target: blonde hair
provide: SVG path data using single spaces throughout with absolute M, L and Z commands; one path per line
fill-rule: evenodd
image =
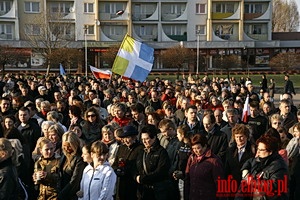
M 59 113 L 55 111 L 49 111 L 47 114 L 47 119 L 48 121 L 52 121 L 57 123 L 60 122 L 63 117 L 62 114 Z
M 66 156 L 68 161 L 72 161 L 71 160 L 74 155 L 76 155 L 77 151 L 81 148 L 80 144 L 80 140 L 76 133 L 72 131 L 67 131 L 67 132 L 63 134 L 62 139 L 63 144 L 64 142 L 68 143 L 73 151 L 71 154 L 65 151 L 64 147 L 63 150 L 63 152 L 65 156 Z
M 48 129 L 47 131 L 50 132 L 54 132 L 60 137 L 58 138 L 62 138 L 63 133 L 64 135 L 64 130 L 61 125 L 57 124 L 53 124 L 55 125 L 51 125 Z
M 271 115 L 270 119 L 271 125 L 273 121 L 276 120 L 282 121 L 281 116 L 278 114 L 274 114 L 272 115 Z
M 43 137 L 39 142 L 38 147 L 41 152 L 41 148 L 42 149 L 44 145 L 49 143 L 53 144 L 50 140 L 50 139 Z

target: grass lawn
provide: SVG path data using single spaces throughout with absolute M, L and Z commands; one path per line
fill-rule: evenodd
M 278 89 L 278 87 L 283 87 L 284 85 L 284 73 L 280 74 L 269 74 L 271 75 L 266 74 L 266 76 L 268 80 L 268 85 L 269 83 L 269 81 L 272 77 L 275 81 L 275 85 Z M 175 74 L 165 75 L 149 75 L 148 80 L 151 80 L 155 78 L 155 77 L 159 77 L 162 79 L 168 79 L 173 81 L 176 80 L 176 72 L 173 73 Z M 259 86 L 262 79 L 262 75 L 260 74 L 250 74 L 249 76 L 251 79 L 254 85 Z M 292 80 L 294 84 L 294 87 L 300 87 L 300 75 L 290 75 L 290 80 Z M 230 75 L 230 77 L 235 77 L 238 82 L 241 76 L 245 77 L 246 79 L 247 75 Z M 227 78 L 227 74 L 223 74 L 225 75 L 215 75 L 221 78 Z M 214 75 L 209 75 L 210 78 L 214 77 L 212 76 Z M 204 75 L 200 75 L 201 79 Z M 180 76 L 180 79 L 182 79 L 182 76 Z M 187 79 L 187 74 L 186 77 Z

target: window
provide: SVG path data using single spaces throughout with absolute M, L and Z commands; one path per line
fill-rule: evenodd
M 196 14 L 205 14 L 206 12 L 206 5 L 204 4 L 196 4 Z
M 38 24 L 28 24 L 24 27 L 26 27 L 25 29 L 25 33 L 28 35 L 40 35 L 41 32 L 40 27 Z
M 40 7 L 40 3 L 38 2 L 25 2 L 25 12 L 36 13 L 40 12 L 40 8 L 38 7 Z
M 50 5 L 50 9 L 52 13 L 66 13 L 66 14 L 70 13 L 70 8 L 72 7 L 72 3 L 68 3 L 66 2 L 64 3 L 60 2 L 62 3 L 56 2 L 52 2 Z
M 253 25 L 253 29 L 252 34 L 262 34 L 262 25 Z
M 184 25 L 166 25 L 164 29 L 165 33 L 168 35 L 183 35 L 186 31 L 186 26 Z
M 12 1 L 0 1 L 0 13 L 4 13 L 2 14 L 6 13 L 11 9 L 12 5 Z
M 94 27 L 96 26 L 92 25 L 87 25 L 85 26 L 86 28 L 86 34 L 89 35 L 94 35 L 95 33 Z
M 116 12 L 121 10 L 125 10 L 125 8 L 126 4 L 124 3 L 105 3 L 104 7 L 105 11 L 105 13 L 115 14 Z
M 261 4 L 245 4 L 245 13 L 263 13 L 263 5 Z
M 92 3 L 84 3 L 84 12 L 87 13 L 93 13 L 94 11 L 94 4 Z
M 234 4 L 232 3 L 216 3 L 214 9 L 215 12 L 220 13 L 234 13 Z
M 110 27 L 110 31 L 111 35 L 124 35 L 124 33 L 123 33 L 125 29 L 124 28 L 123 26 L 112 26 L 114 27 Z
M 199 35 L 197 34 L 201 35 L 205 35 L 206 33 L 206 25 L 196 25 L 196 34 Z
M 154 27 L 155 26 L 151 26 L 147 25 L 146 26 L 142 25 L 140 26 L 138 26 L 137 29 L 137 33 L 139 33 L 139 35 L 144 36 L 148 35 L 152 35 L 152 34 Z
M 0 39 L 5 39 L 12 40 L 13 38 L 13 25 L 11 24 L 1 24 L 0 27 Z

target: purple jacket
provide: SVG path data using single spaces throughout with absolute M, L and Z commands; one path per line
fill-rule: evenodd
M 207 149 L 207 150 L 202 158 L 197 160 L 196 156 L 193 153 L 189 158 L 186 169 L 185 189 L 184 200 L 193 200 L 206 199 L 212 200 L 217 199 L 216 195 L 217 189 L 217 181 L 219 176 L 222 180 L 224 177 L 224 171 L 221 160 L 219 157 L 212 153 L 211 149 Z

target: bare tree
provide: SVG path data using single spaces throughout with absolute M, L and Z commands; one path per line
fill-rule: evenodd
M 230 73 L 230 71 L 236 68 L 240 68 L 241 66 L 241 62 L 238 56 L 236 55 L 220 55 L 215 61 L 218 68 L 225 70 L 227 74 L 227 78 L 229 79 Z
M 300 61 L 300 54 L 298 53 L 292 52 L 288 52 L 286 53 L 280 53 L 273 57 L 270 61 L 270 65 L 272 68 L 272 69 L 285 71 L 291 68 L 291 67 L 295 67 L 295 66 L 299 65 Z
M 78 64 L 79 63 L 83 62 L 84 54 L 83 52 L 78 49 L 65 48 L 61 48 L 59 49 L 53 49 L 51 54 L 50 57 L 51 62 L 52 66 L 59 66 L 60 63 L 64 66 L 70 71 L 71 68 L 77 68 Z
M 160 56 L 164 67 L 169 68 L 177 68 L 177 80 L 179 77 L 180 69 L 183 68 L 184 64 L 188 64 L 192 61 L 194 61 L 195 57 L 194 52 L 190 49 L 184 47 L 178 46 L 174 46 L 176 47 L 173 47 L 163 51 L 162 52 Z
M 75 37 L 74 30 L 75 30 L 74 25 L 67 19 L 62 18 L 65 16 L 63 13 L 52 13 L 48 11 L 44 14 L 40 15 L 34 19 L 34 25 L 36 30 L 32 31 L 32 26 L 28 27 L 25 27 L 25 37 L 29 44 L 33 49 L 36 53 L 41 53 L 44 58 L 46 62 L 47 69 L 46 76 L 48 76 L 51 66 L 52 59 L 54 58 L 52 55 L 53 51 L 56 49 L 66 48 L 71 41 L 74 40 L 74 35 Z
M 298 27 L 299 27 L 299 14 L 297 5 L 295 1 L 295 0 L 286 1 L 284 0 L 273 0 L 273 4 L 272 31 L 275 32 L 290 32 L 297 31 Z
M 20 53 L 17 49 L 9 47 L 10 46 L 0 46 L 0 63 L 2 67 L 2 77 L 4 77 L 5 73 L 5 66 L 8 65 L 15 65 L 18 60 Z
M 107 48 L 107 50 L 103 52 L 102 52 L 101 56 L 102 62 L 105 62 L 109 68 L 111 68 L 114 62 L 114 61 L 119 49 L 119 46 L 114 46 Z

